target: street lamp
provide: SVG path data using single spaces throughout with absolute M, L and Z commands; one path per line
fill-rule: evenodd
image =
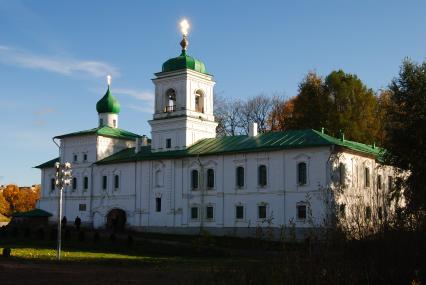
M 64 187 L 70 185 L 71 177 L 71 163 L 67 162 L 63 163 L 56 162 L 55 165 L 56 172 L 55 177 L 55 185 L 59 191 L 58 214 L 58 221 L 57 244 L 57 260 L 59 261 L 61 257 L 61 242 L 62 220 L 62 207 L 63 191 Z

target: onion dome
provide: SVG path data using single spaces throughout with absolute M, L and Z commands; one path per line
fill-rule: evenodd
M 106 94 L 98 101 L 96 105 L 96 109 L 98 113 L 112 113 L 116 114 L 120 113 L 120 104 L 117 99 L 113 96 L 112 96 L 109 85 Z
M 175 70 L 189 69 L 202 73 L 206 74 L 207 72 L 205 66 L 203 62 L 188 55 L 187 55 L 185 50 L 182 50 L 182 52 L 178 57 L 172 58 L 163 63 L 162 68 L 162 72 L 177 71 Z

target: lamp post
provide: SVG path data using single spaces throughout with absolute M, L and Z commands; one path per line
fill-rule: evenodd
M 55 177 L 55 184 L 59 192 L 58 211 L 58 215 L 57 250 L 57 260 L 60 261 L 61 257 L 61 242 L 62 220 L 62 209 L 63 191 L 64 187 L 70 185 L 71 177 L 71 164 L 68 162 L 62 163 L 56 162 L 55 165 L 56 172 Z

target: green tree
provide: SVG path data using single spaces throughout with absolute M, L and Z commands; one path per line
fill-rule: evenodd
M 307 75 L 299 85 L 299 91 L 293 102 L 293 113 L 291 122 L 288 123 L 289 128 L 296 129 L 302 129 L 306 128 L 319 129 L 322 127 L 326 127 L 329 125 L 328 116 L 332 102 L 330 97 L 326 90 L 323 78 L 313 72 L 309 72 Z
M 328 131 L 336 136 L 339 135 L 340 131 L 344 132 L 346 137 L 349 139 L 366 143 L 372 143 L 378 141 L 378 134 L 380 127 L 379 117 L 377 119 L 377 99 L 373 91 L 367 88 L 356 75 L 346 73 L 341 70 L 332 72 L 325 78 L 325 87 L 332 103 L 328 115 Z
M 410 60 L 406 59 L 403 63 L 398 76 L 391 83 L 389 87 L 391 92 L 388 105 L 385 129 L 387 135 L 384 146 L 387 150 L 385 157 L 386 162 L 401 169 L 410 171 L 402 182 L 405 187 L 404 194 L 407 204 L 407 209 L 413 213 L 424 214 L 426 210 L 426 169 L 425 165 L 426 159 L 426 61 L 420 64 L 415 63 Z

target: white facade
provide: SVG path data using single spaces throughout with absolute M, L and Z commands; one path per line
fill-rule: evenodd
M 267 227 L 278 231 L 284 227 L 292 227 L 299 229 L 327 226 L 326 221 L 331 205 L 345 205 L 348 210 L 360 199 L 365 207 L 378 201 L 377 196 L 384 197 L 394 174 L 391 168 L 378 165 L 374 156 L 331 146 L 287 148 L 268 151 L 253 151 L 234 153 L 152 159 L 136 159 L 131 162 L 96 164 L 101 160 L 119 152 L 136 146 L 137 153 L 141 148 L 135 140 L 95 134 L 63 137 L 60 143 L 60 162 L 72 162 L 73 182 L 65 191 L 64 214 L 70 222 L 79 216 L 83 223 L 97 228 L 109 226 L 108 214 L 116 208 L 125 212 L 126 227 L 156 231 L 192 233 L 205 229 L 218 234 L 253 235 L 259 227 Z M 201 139 L 215 137 L 216 124 L 213 115 L 213 81 L 212 76 L 187 69 L 168 72 L 156 73 L 155 83 L 155 107 L 153 118 L 150 122 L 152 129 L 152 142 L 147 146 L 154 153 L 186 149 Z M 54 167 L 41 167 L 42 192 L 39 207 L 54 214 L 53 219 L 57 218 L 58 192 L 52 183 L 55 176 Z M 118 114 L 99 114 L 102 124 L 114 128 L 118 127 Z M 256 138 L 257 132 L 252 128 L 249 136 Z M 381 178 L 381 188 L 376 184 Z M 332 195 L 336 189 L 341 192 Z M 345 171 L 340 170 L 342 164 Z

